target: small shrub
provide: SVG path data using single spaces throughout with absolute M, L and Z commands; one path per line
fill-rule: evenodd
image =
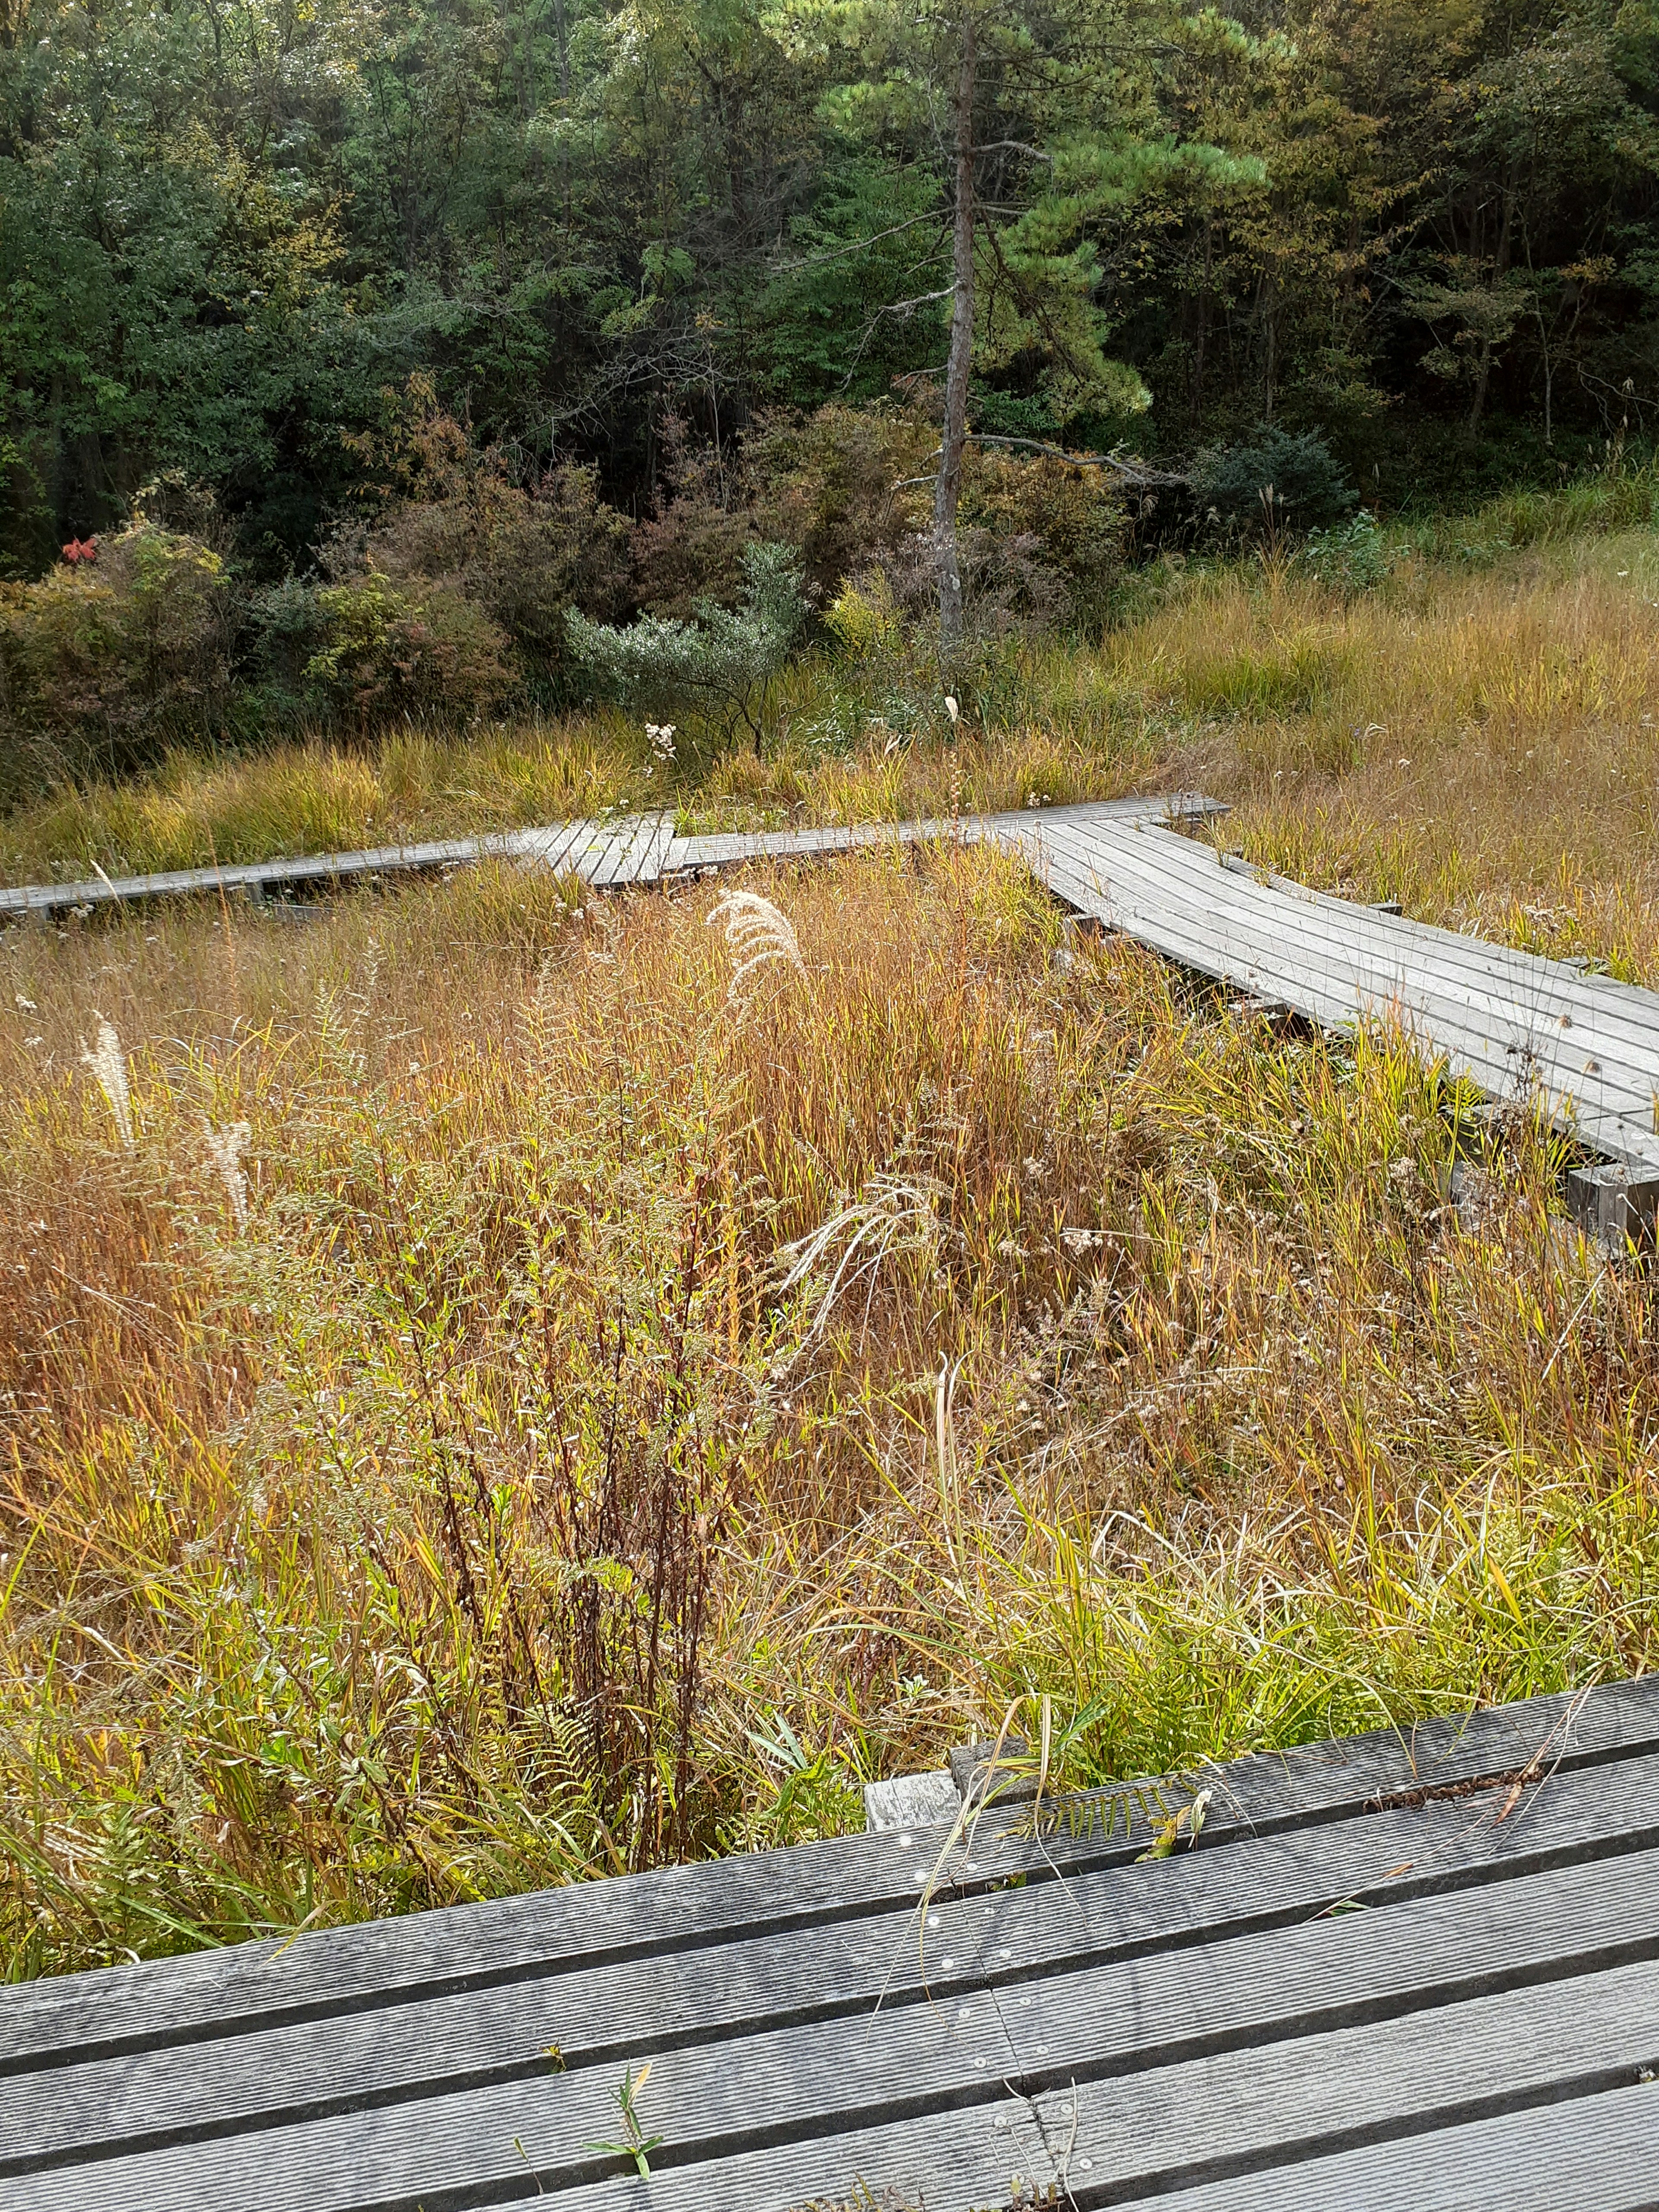
M 341 714 L 363 726 L 404 713 L 415 717 L 441 714 L 450 720 L 473 720 L 498 705 L 514 686 L 506 637 L 485 612 L 452 584 L 433 583 L 405 594 L 375 571 L 353 581 L 324 588 L 316 596 L 327 642 L 307 663 L 305 675 Z
M 830 404 L 805 417 L 781 411 L 759 417 L 742 441 L 691 449 L 684 422 L 672 417 L 665 428 L 666 496 L 637 532 L 637 597 L 647 611 L 681 620 L 693 616 L 700 598 L 733 604 L 741 590 L 744 550 L 754 542 L 784 544 L 795 552 L 809 596 L 830 599 L 847 578 L 896 549 L 915 526 L 915 489 L 906 497 L 903 481 L 925 470 L 938 433 L 918 414 Z
M 1224 531 L 1249 537 L 1267 528 L 1296 530 L 1329 529 L 1352 512 L 1358 498 L 1322 434 L 1316 431 L 1294 433 L 1273 424 L 1261 428 L 1249 440 L 1233 446 L 1204 449 L 1194 458 L 1191 472 L 1194 492 L 1200 514 L 1208 514 Z
M 708 703 L 728 732 L 739 717 L 747 724 L 759 751 L 763 732 L 758 715 L 760 696 L 781 667 L 806 618 L 799 570 L 793 552 L 786 546 L 757 544 L 744 549 L 743 602 L 735 611 L 706 598 L 696 602 L 695 621 L 647 615 L 626 629 L 596 623 L 573 611 L 568 619 L 572 649 L 599 688 L 623 703 L 650 712 L 678 712 L 689 694 Z
M 1099 629 L 1122 568 L 1127 519 L 1122 496 L 1103 470 L 1078 468 L 1054 456 L 1018 457 L 994 451 L 972 453 L 965 477 L 960 520 L 966 538 L 970 584 L 979 598 L 982 629 L 994 606 L 1003 619 L 1022 619 L 1034 627 L 1070 620 L 1091 631 Z
M 96 549 L 96 556 L 56 567 L 37 582 L 0 587 L 0 719 L 15 741 L 74 774 L 95 766 L 119 769 L 135 765 L 171 739 L 212 730 L 222 719 L 228 696 L 231 622 L 222 556 L 198 538 L 161 528 L 142 516 Z
M 507 642 L 533 690 L 555 697 L 568 689 L 571 672 L 564 616 L 572 606 L 593 619 L 611 619 L 626 611 L 630 597 L 631 525 L 599 498 L 592 471 L 572 466 L 550 471 L 532 487 L 513 483 L 497 457 L 484 454 L 435 496 L 396 507 L 362 542 L 362 561 L 417 596 L 435 586 L 467 601 L 490 622 Z
M 823 616 L 824 625 L 842 653 L 855 662 L 866 662 L 887 659 L 902 643 L 902 628 L 890 583 L 884 575 L 878 573 L 868 578 L 867 587 L 848 581 Z
M 1372 514 L 1362 507 L 1346 522 L 1330 529 L 1311 531 L 1298 557 L 1320 585 L 1348 598 L 1376 587 L 1389 576 L 1390 561 L 1388 545 Z
M 714 444 L 694 449 L 684 421 L 671 415 L 664 427 L 665 496 L 659 495 L 653 514 L 639 525 L 635 539 L 635 601 L 650 615 L 677 622 L 693 619 L 707 599 L 731 605 L 741 592 L 744 554 L 758 535 L 749 502 L 749 480 L 741 448 Z
M 826 597 L 882 551 L 896 548 L 915 527 L 918 487 L 905 482 L 927 471 L 938 433 L 919 411 L 898 412 L 886 406 L 859 410 L 832 403 L 801 420 L 778 415 L 763 419 L 749 440 L 745 459 L 753 482 L 757 531 L 762 537 L 791 544 L 799 556 L 809 588 Z

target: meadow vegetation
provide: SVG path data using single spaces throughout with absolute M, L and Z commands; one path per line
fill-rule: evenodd
M 1659 1357 L 1650 1280 L 1583 1243 L 1560 1213 L 1561 1148 L 1516 1100 L 1490 1114 L 1394 1035 L 1286 1035 L 1127 945 L 1074 932 L 1018 865 L 943 837 L 937 848 L 745 878 L 788 921 L 798 954 L 744 968 L 710 913 L 727 884 L 607 897 L 508 869 L 335 903 L 308 927 L 224 902 L 10 932 L 0 943 L 1 1914 L 9 1971 L 24 1975 L 856 1826 L 862 1779 L 928 1763 L 1030 1692 L 1052 1698 L 1061 1779 L 1090 1782 L 1642 1670 L 1655 1663 Z M 826 643 L 775 680 L 765 753 L 693 738 L 669 773 L 618 717 L 288 750 L 59 798 L 5 823 L 7 871 L 154 865 L 665 801 L 699 823 L 939 814 L 1182 782 L 1237 802 L 1216 836 L 1306 879 L 1659 981 L 1653 906 L 1656 539 L 1606 502 L 1567 534 L 1548 507 L 1395 535 L 1382 581 L 1348 591 L 1291 556 L 1138 571 L 1094 646 L 1016 637 L 982 654 L 958 734 L 879 623 L 856 653 Z

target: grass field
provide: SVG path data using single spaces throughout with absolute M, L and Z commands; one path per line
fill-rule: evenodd
M 1553 1147 L 1523 1116 L 1489 1123 L 1395 1039 L 1289 1040 L 1225 1008 L 1133 946 L 1062 941 L 1060 917 L 1012 863 L 950 850 L 752 876 L 799 939 L 739 988 L 710 884 L 605 901 L 510 871 L 337 903 L 312 928 L 212 906 L 0 939 L 0 1913 L 12 1973 L 57 1969 L 857 1826 L 861 1779 L 927 1762 L 1021 1699 L 1050 1698 L 1063 1778 L 1098 1779 L 1647 1668 L 1656 1657 L 1658 1346 L 1650 1284 L 1585 1247 L 1562 1222 Z M 1413 552 L 1380 592 L 1344 601 L 1285 573 L 1166 574 L 1097 653 L 1022 657 L 957 748 L 927 726 L 726 763 L 674 794 L 700 818 L 836 818 L 1201 783 L 1237 803 L 1221 835 L 1294 874 L 1659 981 L 1653 906 L 1656 538 L 1637 531 L 1548 542 Z M 301 751 L 13 817 L 6 868 L 137 866 L 385 836 L 650 797 L 629 732 L 595 729 L 394 746 L 376 763 Z M 809 665 L 784 720 L 873 713 L 879 688 Z M 1456 1208 L 1442 1201 L 1455 1151 L 1478 1169 Z

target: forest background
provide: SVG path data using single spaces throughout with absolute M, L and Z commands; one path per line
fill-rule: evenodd
M 1467 506 L 1516 483 L 1549 485 L 1650 433 L 1659 403 L 1659 15 L 1649 1 L 1356 0 L 1188 13 L 1155 1 L 652 0 L 625 7 L 563 1 L 3 2 L 0 27 L 0 710 L 9 799 L 92 769 L 121 772 L 177 738 L 568 705 L 592 686 L 572 660 L 567 609 L 606 621 L 740 603 L 746 546 L 784 543 L 820 616 L 848 577 L 884 564 L 873 597 L 921 602 L 919 537 L 937 443 L 951 306 L 952 221 L 968 186 L 975 289 L 969 410 L 971 443 L 963 493 L 979 628 L 1101 625 L 1127 554 L 1261 520 L 1314 526 L 1353 510 Z M 1068 471 L 1040 447 L 1154 459 L 1153 469 Z M 957 117 L 967 40 L 976 38 L 965 172 Z

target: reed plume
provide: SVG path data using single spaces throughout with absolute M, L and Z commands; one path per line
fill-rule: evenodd
M 208 1153 L 223 1184 L 237 1232 L 246 1232 L 248 1217 L 246 1176 L 240 1165 L 240 1157 L 251 1137 L 251 1127 L 246 1121 L 240 1121 L 220 1130 L 204 1117 L 203 1126 Z
M 760 894 L 741 890 L 726 893 L 706 917 L 709 926 L 723 922 L 725 939 L 735 961 L 727 994 L 728 1005 L 744 1002 L 753 977 L 764 967 L 781 962 L 804 977 L 806 972 L 793 927 L 781 908 Z
M 112 1024 L 100 1016 L 95 1046 L 89 1048 L 81 1040 L 81 1060 L 93 1073 L 107 1101 L 124 1146 L 131 1150 L 135 1143 L 131 1116 L 130 1089 L 119 1037 Z

